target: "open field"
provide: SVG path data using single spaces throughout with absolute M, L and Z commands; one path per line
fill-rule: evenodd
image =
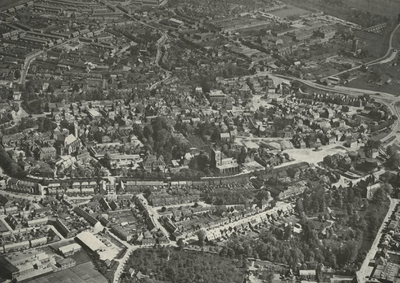
M 24 281 L 27 283 L 52 283 L 56 282 L 61 283 L 107 283 L 107 280 L 96 270 L 91 262 L 87 262 L 89 263 L 82 264 L 62 271 L 48 274 L 39 278 L 31 279 Z
M 355 34 L 359 40 L 359 48 L 366 50 L 368 53 L 368 58 L 365 59 L 369 61 L 373 59 L 379 58 L 385 55 L 387 51 L 389 38 L 390 36 L 390 32 L 384 35 L 366 32 L 367 31 L 356 31 Z
M 14 6 L 28 2 L 30 0 L 1 0 L 0 3 L 0 11 L 5 10 Z
M 331 15 L 341 18 L 346 19 L 351 9 L 356 9 L 360 11 L 374 15 L 378 15 L 386 17 L 397 17 L 399 12 L 400 0 L 334 0 L 330 1 L 322 0 L 304 0 L 300 1 L 296 0 L 283 0 L 285 3 L 297 6 L 304 9 L 311 7 L 315 10 L 319 10 Z
M 279 17 L 286 18 L 284 17 L 298 16 L 311 13 L 308 11 L 297 7 L 291 6 L 289 6 L 285 9 L 279 10 L 271 12 L 269 13 L 271 14 Z
M 7 227 L 3 222 L 4 221 L 0 221 L 0 232 L 5 232 L 9 231 Z
M 311 148 L 301 149 L 293 149 L 285 150 L 284 152 L 288 153 L 290 157 L 291 157 L 298 162 L 301 161 L 308 160 L 306 161 L 313 164 L 317 164 L 322 161 L 325 156 L 330 155 L 337 153 L 343 153 L 349 150 L 342 146 L 338 143 L 339 144 L 334 144 L 326 146 L 321 147 L 321 150 L 317 151 Z
M 347 0 L 345 1 L 344 1 L 348 6 L 352 8 L 356 8 L 363 11 L 368 12 L 372 14 L 377 14 L 389 17 L 395 17 L 397 16 L 399 12 L 400 0 L 374 0 L 370 1 L 360 0 Z
M 367 74 L 363 74 L 359 77 L 355 79 L 350 81 L 349 83 L 345 85 L 347 87 L 360 88 L 378 92 L 383 92 L 392 94 L 397 96 L 400 95 L 400 65 L 395 66 L 391 66 L 391 64 L 384 64 L 380 65 L 377 65 L 372 68 L 379 68 L 382 72 L 385 81 L 389 77 L 388 73 L 393 77 L 393 81 L 389 84 L 384 83 L 380 86 L 370 85 L 367 83 L 369 78 Z
M 399 29 L 394 33 L 393 38 L 392 45 L 394 49 L 400 49 L 400 29 Z

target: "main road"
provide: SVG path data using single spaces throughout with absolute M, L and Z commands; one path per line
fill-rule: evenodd
M 391 110 L 392 114 L 398 118 L 393 125 L 391 131 L 388 135 L 381 139 L 382 143 L 388 141 L 391 137 L 395 136 L 400 127 L 399 121 L 400 117 L 400 109 L 397 109 L 395 105 L 396 103 L 400 103 L 400 96 L 394 96 L 393 94 L 381 92 L 378 93 L 375 91 L 368 90 L 356 88 L 352 88 L 341 86 L 336 86 L 332 87 L 321 85 L 311 81 L 299 79 L 297 78 L 286 76 L 270 74 L 271 79 L 275 76 L 281 79 L 292 80 L 296 80 L 310 87 L 321 91 L 342 94 L 350 96 L 357 96 L 365 94 L 369 95 L 377 101 L 387 106 Z
M 397 117 L 392 127 L 391 131 L 388 135 L 381 139 L 382 142 L 385 142 L 392 137 L 397 135 L 396 134 L 399 129 L 399 124 L 400 114 L 399 110 L 395 106 L 396 103 L 400 102 L 400 97 L 387 93 L 380 92 L 379 95 L 377 92 L 368 90 L 338 86 L 334 87 L 329 87 L 323 86 L 307 81 L 301 80 L 301 82 L 318 89 L 330 92 L 334 92 L 352 96 L 357 95 L 367 94 L 374 98 L 376 101 L 381 103 L 387 106 L 391 111 L 393 115 Z

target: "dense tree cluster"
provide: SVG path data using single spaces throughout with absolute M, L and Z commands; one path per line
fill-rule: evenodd
M 300 233 L 295 234 L 290 223 L 283 226 L 276 226 L 274 218 L 271 225 L 261 231 L 257 240 L 239 235 L 231 238 L 220 252 L 220 256 L 235 257 L 253 257 L 274 262 L 289 264 L 294 270 L 300 267 L 307 268 L 314 268 L 320 263 L 330 267 L 352 269 L 362 262 L 363 256 L 375 235 L 388 209 L 387 194 L 390 194 L 393 189 L 391 185 L 386 183 L 381 184 L 381 188 L 377 190 L 370 201 L 361 197 L 358 190 L 350 183 L 348 187 L 333 188 L 329 189 L 310 183 L 310 189 L 297 199 L 296 209 L 301 219 L 299 223 L 302 228 Z M 348 265 L 354 262 L 356 266 Z
M 2 132 L 6 135 L 10 135 L 22 132 L 24 130 L 31 128 L 36 128 L 37 126 L 37 122 L 35 119 L 26 117 L 22 117 L 24 118 L 21 118 L 20 122 L 15 125 L 15 126 L 5 129 L 2 130 Z
M 0 147 L 0 165 L 7 174 L 11 176 L 17 177 L 21 177 L 26 175 L 26 174 L 16 161 L 12 159 L 11 155 L 7 152 L 5 150 L 1 145 Z
M 389 158 L 387 161 L 387 166 L 393 168 L 399 168 L 400 166 L 400 155 L 398 150 L 395 150 L 395 148 L 393 146 L 389 145 L 386 150 L 386 154 L 387 154 Z
M 225 189 L 214 190 L 210 187 L 210 191 L 204 192 L 203 196 L 205 201 L 212 204 L 217 205 L 243 204 L 247 204 L 251 202 L 252 199 L 254 199 L 255 193 L 254 191 L 245 189 L 244 190 L 236 189 L 233 190 Z
M 232 264 L 232 261 L 218 256 L 204 253 L 192 252 L 162 248 L 160 249 L 140 249 L 133 252 L 126 265 L 127 269 L 132 268 L 137 271 L 139 271 L 146 275 L 152 275 L 144 282 L 157 282 L 161 281 L 176 282 L 211 282 L 215 283 L 238 282 L 243 282 L 245 275 L 245 270 L 239 266 Z M 122 277 L 122 282 L 132 282 L 131 276 L 126 273 Z
M 183 140 L 180 139 L 172 134 L 172 125 L 166 118 L 162 117 L 157 117 L 152 119 L 150 124 L 145 125 L 143 129 L 138 126 L 134 127 L 134 132 L 137 136 L 142 142 L 149 151 L 154 152 L 157 156 L 162 155 L 166 163 L 168 163 L 173 159 L 180 159 L 189 149 L 189 144 Z

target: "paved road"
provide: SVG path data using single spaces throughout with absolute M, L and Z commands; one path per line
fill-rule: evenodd
M 114 274 L 113 283 L 119 283 L 120 279 L 121 276 L 123 272 L 128 259 L 129 259 L 129 257 L 132 253 L 134 251 L 139 248 L 136 246 L 129 245 L 125 254 L 121 259 L 115 259 L 119 264 Z
M 157 45 L 157 53 L 155 61 L 155 64 L 160 68 L 166 72 L 166 77 L 150 86 L 150 90 L 152 90 L 154 89 L 160 84 L 171 78 L 171 73 L 169 70 L 165 69 L 161 66 L 160 66 L 159 62 L 161 58 L 162 54 L 162 48 L 167 40 L 168 40 L 168 37 L 166 33 L 163 33 L 162 37 L 158 40 Z
M 400 27 L 400 23 L 398 23 L 396 27 L 394 29 L 390 35 L 389 44 L 386 54 L 382 57 L 372 61 L 368 63 L 368 65 L 372 65 L 380 63 L 380 62 L 385 60 L 392 52 L 393 46 L 393 41 L 394 35 Z
M 241 225 L 250 223 L 253 219 L 258 219 L 262 216 L 266 216 L 266 215 L 271 213 L 271 210 L 283 209 L 281 210 L 286 211 L 292 208 L 291 204 L 283 202 L 279 202 L 276 206 L 270 210 L 266 210 L 259 213 L 254 213 L 254 214 L 244 218 L 225 224 L 216 224 L 211 227 L 206 229 L 201 229 L 209 233 L 217 233 L 217 235 L 220 230 L 229 229 L 230 227 L 234 227 L 237 225 Z M 186 243 L 187 242 L 191 240 L 198 240 L 198 238 L 197 234 L 195 234 L 185 239 Z
M 109 233 L 110 235 L 123 244 L 127 247 L 127 250 L 124 256 L 120 259 L 116 259 L 119 263 L 119 264 L 116 271 L 114 275 L 113 283 L 118 283 L 123 272 L 128 259 L 132 252 L 139 248 L 146 248 L 143 246 L 136 246 L 129 244 L 129 243 L 118 238 L 112 233 Z M 143 202 L 150 215 L 154 218 L 157 228 L 159 228 L 167 237 L 169 234 L 164 227 L 160 224 L 158 220 L 159 216 L 157 211 L 155 208 L 148 205 L 147 201 L 142 194 L 140 194 L 136 196 L 144 200 L 143 201 Z M 163 245 L 161 246 L 176 246 L 176 243 L 170 241 L 169 244 Z
M 387 106 L 395 116 L 399 117 L 398 118 L 393 125 L 390 133 L 380 141 L 385 142 L 393 136 L 395 136 L 399 128 L 399 123 L 400 113 L 396 107 L 395 108 L 395 103 L 400 102 L 400 97 L 392 94 L 388 93 L 379 92 L 378 96 L 376 91 L 367 90 L 354 88 L 345 87 L 341 86 L 331 87 L 321 85 L 305 80 L 298 80 L 309 86 L 323 91 L 339 93 L 347 95 L 356 96 L 362 95 L 364 94 L 368 94 L 377 101 Z
M 142 202 L 145 206 L 145 208 L 148 212 L 150 216 L 152 216 L 157 227 L 159 229 L 164 233 L 164 235 L 168 237 L 169 233 L 168 232 L 159 221 L 160 216 L 158 213 L 157 209 L 149 205 L 146 198 L 142 195 L 144 194 L 139 194 L 135 196 L 143 200 L 142 201 Z
M 21 71 L 21 76 L 18 83 L 22 85 L 25 84 L 27 74 L 28 74 L 29 69 L 30 65 L 37 57 L 50 50 L 54 48 L 58 47 L 67 43 L 71 41 L 76 41 L 77 39 L 78 38 L 73 38 L 62 42 L 53 46 L 43 50 L 34 55 L 31 56 L 25 59 L 25 61 Z
M 368 281 L 367 278 L 371 274 L 372 268 L 368 266 L 370 262 L 375 256 L 375 255 L 378 250 L 378 245 L 382 236 L 382 232 L 386 225 L 387 220 L 388 221 L 394 210 L 396 205 L 399 203 L 399 200 L 390 198 L 390 205 L 387 213 L 380 227 L 373 243 L 368 253 L 365 258 L 363 263 L 360 269 L 357 273 L 358 283 L 364 283 Z

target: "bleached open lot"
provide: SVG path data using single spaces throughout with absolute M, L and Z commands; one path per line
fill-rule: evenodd
M 305 161 L 311 163 L 316 164 L 322 161 L 324 157 L 328 155 L 332 155 L 337 153 L 341 153 L 345 152 L 349 150 L 339 144 L 331 144 L 333 145 L 329 145 L 321 147 L 319 151 L 315 151 L 315 149 L 308 148 L 306 149 L 289 149 L 282 152 L 284 152 L 289 154 L 289 156 L 297 162 L 303 162 Z

